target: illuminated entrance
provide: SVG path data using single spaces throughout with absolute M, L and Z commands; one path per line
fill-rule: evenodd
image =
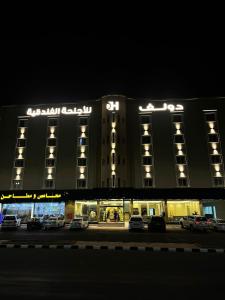
M 100 222 L 122 222 L 124 221 L 123 204 L 123 200 L 114 200 L 110 201 L 99 201 L 99 218 Z

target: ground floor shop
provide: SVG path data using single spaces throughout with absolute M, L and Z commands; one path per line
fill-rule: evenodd
M 90 223 L 122 223 L 128 221 L 131 215 L 141 215 L 144 219 L 148 219 L 150 216 L 155 215 L 164 216 L 168 223 L 173 223 L 178 221 L 181 217 L 194 214 L 207 215 L 217 218 L 225 218 L 225 200 L 206 200 L 190 199 L 186 200 L 182 199 L 169 199 L 165 200 L 155 199 L 143 199 L 139 200 L 135 199 L 99 199 L 97 200 L 69 200 L 57 202 L 55 201 L 50 202 L 6 203 L 0 203 L 0 222 L 1 220 L 1 216 L 6 214 L 15 215 L 21 218 L 22 222 L 26 223 L 28 219 L 32 217 L 65 216 L 66 223 L 71 221 L 74 217 L 87 216 Z

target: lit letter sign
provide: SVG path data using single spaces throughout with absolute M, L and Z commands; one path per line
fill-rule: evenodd
M 119 103 L 117 100 L 116 102 L 112 101 L 108 101 L 108 103 L 106 105 L 106 109 L 111 111 L 115 110 L 119 110 Z
M 91 114 L 92 110 L 92 107 L 83 106 L 82 108 L 75 108 L 77 107 L 71 108 L 64 107 L 60 108 L 53 108 L 53 107 L 45 109 L 38 109 L 32 110 L 32 108 L 28 108 L 26 113 L 27 115 L 32 117 L 41 116 L 56 116 L 61 114 L 64 115 L 86 115 Z
M 184 108 L 183 105 L 179 104 L 176 104 L 176 105 L 164 103 L 162 107 L 160 108 L 155 108 L 153 104 L 151 103 L 149 103 L 146 107 L 146 108 L 141 107 L 143 106 L 139 106 L 139 111 L 142 112 L 146 112 L 163 111 L 168 111 L 172 112 L 177 111 L 183 111 Z

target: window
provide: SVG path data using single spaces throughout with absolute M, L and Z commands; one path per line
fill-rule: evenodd
M 176 156 L 176 164 L 186 164 L 186 160 L 185 156 Z
M 173 115 L 173 122 L 182 122 L 182 115 Z
M 209 121 L 215 121 L 215 113 L 209 113 L 211 114 L 206 114 L 206 120 Z
M 46 159 L 46 167 L 54 167 L 55 165 L 55 159 Z
M 56 139 L 54 138 L 50 138 L 52 139 L 48 139 L 47 147 L 48 146 L 56 146 Z
M 18 127 L 27 127 L 28 125 L 28 120 L 23 119 L 19 119 L 19 123 Z
M 24 139 L 17 139 L 17 147 L 26 147 L 26 140 Z
M 142 136 L 142 144 L 150 144 L 151 142 L 151 136 Z
M 211 162 L 212 164 L 216 164 L 221 163 L 221 156 L 219 155 L 211 155 Z
M 187 178 L 178 178 L 178 186 L 187 186 Z
M 78 158 L 77 161 L 78 166 L 86 166 L 86 158 Z
M 208 136 L 209 142 L 218 142 L 218 135 L 216 134 L 209 134 Z
M 141 124 L 146 124 L 150 123 L 150 116 L 141 116 Z
M 174 142 L 177 143 L 184 143 L 184 139 L 183 135 L 174 135 Z
M 150 156 L 144 156 L 143 159 L 143 165 L 152 165 L 152 157 Z
M 15 162 L 15 167 L 24 167 L 24 160 L 22 159 L 16 159 Z
M 87 139 L 85 138 L 79 138 L 79 145 L 86 145 L 87 143 Z
M 77 179 L 77 188 L 85 188 L 86 186 L 86 180 L 84 179 Z
M 88 125 L 88 119 L 87 118 L 81 117 L 79 120 L 79 124 L 82 125 Z
M 153 184 L 152 178 L 145 178 L 144 181 L 144 187 L 151 187 Z
M 20 189 L 22 185 L 22 181 L 20 180 L 13 180 L 13 189 Z
M 48 126 L 57 126 L 58 120 L 53 118 L 49 118 L 48 121 Z
M 214 186 L 218 186 L 216 187 L 221 186 L 221 188 L 224 184 L 224 179 L 220 177 L 215 177 L 213 178 L 214 182 Z
M 45 180 L 45 187 L 48 188 L 52 188 L 53 186 L 53 180 Z

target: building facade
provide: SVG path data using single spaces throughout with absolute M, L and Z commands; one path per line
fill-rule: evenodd
M 75 216 L 87 215 L 90 222 L 124 222 L 133 214 L 140 214 L 144 217 L 163 214 L 168 222 L 173 222 L 183 216 L 195 213 L 212 215 L 221 218 L 225 216 L 224 169 L 225 141 L 225 98 L 209 99 L 167 99 L 159 100 L 127 98 L 121 95 L 107 95 L 99 99 L 77 103 L 48 104 L 25 106 L 1 106 L 0 111 L 0 130 L 1 134 L 0 163 L 0 208 L 2 214 L 16 213 L 24 219 L 34 216 L 63 214 L 68 222 Z

